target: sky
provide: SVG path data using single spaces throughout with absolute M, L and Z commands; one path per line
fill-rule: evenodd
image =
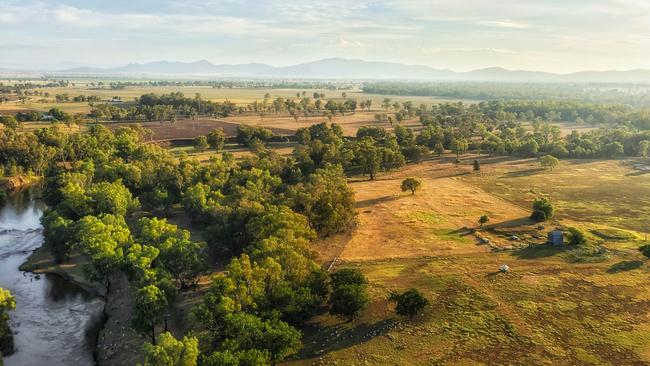
M 564 73 L 585 70 L 597 70 L 650 68 L 650 0 L 323 0 L 319 1 L 291 0 L 210 0 L 192 1 L 170 0 L 66 0 L 58 1 L 0 0 L 0 67 L 26 69 L 56 69 L 80 66 L 118 66 L 133 62 L 145 62 L 162 60 L 191 62 L 205 59 L 216 64 L 258 62 L 278 66 L 283 66 L 332 57 L 340 57 L 423 65 L 460 71 L 489 67 L 546 71 Z

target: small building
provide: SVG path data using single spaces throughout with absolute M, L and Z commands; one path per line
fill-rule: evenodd
M 548 243 L 549 243 L 555 246 L 563 246 L 564 244 L 564 238 L 563 231 L 561 230 L 556 230 L 558 229 L 551 231 L 548 233 Z

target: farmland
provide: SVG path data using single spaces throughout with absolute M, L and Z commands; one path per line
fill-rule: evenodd
M 369 277 L 373 301 L 362 317 L 352 324 L 324 315 L 313 320 L 307 330 L 302 359 L 287 364 L 309 365 L 313 362 L 324 365 L 345 364 L 503 364 L 515 359 L 524 364 L 562 363 L 567 364 L 647 364 L 650 360 L 650 330 L 647 326 L 650 315 L 650 271 L 636 250 L 642 234 L 633 230 L 623 239 L 599 240 L 612 254 L 606 259 L 590 263 L 575 263 L 570 251 L 539 246 L 492 252 L 473 235 L 459 236 L 457 231 L 464 227 L 477 227 L 476 220 L 483 213 L 490 213 L 492 228 L 507 227 L 507 233 L 536 232 L 535 224 L 526 221 L 532 193 L 527 185 L 533 178 L 516 185 L 523 175 L 515 174 L 530 168 L 535 162 L 518 160 L 494 161 L 491 165 L 486 157 L 481 173 L 473 173 L 469 167 L 456 166 L 445 160 L 435 160 L 382 176 L 375 182 L 352 178 L 351 185 L 355 190 L 360 217 L 358 229 L 349 237 L 332 239 L 339 251 L 320 243 L 324 255 L 339 257 L 338 266 L 359 268 Z M 565 162 L 554 172 L 537 171 L 535 182 L 555 182 L 551 197 L 559 204 L 557 220 L 548 225 L 577 225 L 587 229 L 620 234 L 618 223 L 626 221 L 626 204 L 646 211 L 650 204 L 644 201 L 609 200 L 617 209 L 609 211 L 610 220 L 603 220 L 603 211 L 570 211 L 563 199 L 589 203 L 601 199 L 602 192 L 594 188 L 616 178 L 620 186 L 631 184 L 639 198 L 646 184 L 634 183 L 635 179 L 647 179 L 620 162 Z M 404 290 L 411 287 L 421 289 L 432 301 L 431 307 L 412 322 L 393 316 L 386 294 L 392 290 Z M 423 180 L 423 190 L 414 196 L 399 192 L 399 181 L 406 176 L 416 176 Z M 478 232 L 499 246 L 511 245 L 506 238 L 494 235 L 489 226 Z M 511 272 L 499 274 L 498 267 L 506 262 Z M 603 174 L 602 182 L 594 174 Z M 581 191 L 579 199 L 571 195 Z M 537 185 L 536 190 L 550 187 Z
M 4 172 L 93 178 L 87 183 L 70 183 L 60 195 L 82 195 L 55 202 L 65 218 L 44 224 L 51 230 L 67 230 L 69 234 L 105 224 L 105 209 L 115 213 L 131 241 L 123 245 L 133 252 L 107 269 L 103 283 L 86 283 L 108 296 L 107 310 L 112 314 L 100 335 L 99 364 L 131 365 L 142 360 L 142 344 L 164 328 L 161 316 L 139 328 L 125 326 L 137 316 L 134 293 L 172 284 L 174 294 L 166 304 L 173 336 L 195 335 L 205 355 L 221 353 L 221 337 L 242 337 L 233 326 L 222 334 L 218 324 L 245 317 L 284 329 L 300 347 L 272 356 L 285 365 L 538 364 L 649 364 L 650 266 L 638 249 L 645 243 L 646 212 L 650 207 L 650 183 L 646 174 L 648 146 L 643 118 L 620 106 L 527 101 L 437 104 L 437 99 L 376 96 L 341 90 L 223 89 L 204 87 L 132 87 L 110 91 L 81 85 L 47 91 L 98 95 L 102 100 L 119 96 L 125 102 L 108 103 L 136 116 L 89 115 L 89 103 L 59 102 L 4 103 L 3 110 L 59 108 L 82 119 L 48 130 L 49 121 L 6 122 L 8 146 L 32 159 L 6 159 Z M 355 268 L 365 277 L 368 302 L 352 317 L 332 313 L 334 292 L 319 298 L 305 273 L 321 274 L 333 282 L 338 271 Z M 153 261 L 134 262 L 143 241 L 165 252 L 171 249 L 140 230 L 149 218 L 159 218 L 190 232 L 177 234 L 177 244 L 192 255 L 186 263 L 175 263 L 176 256 L 166 252 L 163 266 L 181 266 L 194 286 L 187 288 L 180 271 L 161 273 L 149 267 Z M 68 242 L 42 247 L 27 265 L 35 271 L 62 272 L 83 283 L 79 264 L 96 265 Z M 269 280 L 255 299 L 262 310 L 246 305 L 221 320 L 219 307 L 208 307 L 221 281 L 237 281 L 242 289 L 272 277 L 255 277 L 262 273 L 276 273 L 283 283 Z M 416 288 L 430 304 L 412 318 L 398 316 L 390 295 Z M 579 244 L 554 247 L 546 243 L 549 231 L 563 229 L 567 241 L 573 229 L 584 235 Z M 556 213 L 537 221 L 531 219 L 533 201 L 548 198 Z M 58 266 L 50 254 L 67 247 L 74 253 Z M 122 204 L 92 207 L 101 197 L 120 197 Z M 619 119 L 638 118 L 623 128 L 606 116 L 614 110 Z M 542 168 L 540 158 L 553 153 L 562 159 Z M 236 277 L 240 267 L 252 266 L 253 278 Z M 410 177 L 420 183 L 412 192 L 401 186 Z M 129 101 L 150 91 L 157 94 L 146 101 Z M 68 161 L 76 158 L 77 143 L 87 164 Z M 277 240 L 287 244 L 279 252 L 268 248 Z M 259 253 L 269 256 L 262 262 L 245 262 Z M 51 159 L 72 172 L 48 167 Z M 89 240 L 83 253 L 99 250 Z M 251 222 L 268 226 L 268 231 L 257 231 Z M 316 301 L 302 304 L 298 292 Z M 84 218 L 69 207 L 77 201 Z M 242 301 L 238 294 L 228 293 L 232 301 Z M 278 305 L 267 301 L 280 293 Z M 215 130 L 218 142 L 207 142 Z M 275 319 L 281 308 L 287 318 Z M 196 319 L 196 310 L 210 320 Z M 288 281 L 292 275 L 304 282 Z M 370 98 L 371 108 L 361 106 Z M 253 235 L 269 235 L 257 241 Z M 58 236 L 46 239 L 57 244 Z

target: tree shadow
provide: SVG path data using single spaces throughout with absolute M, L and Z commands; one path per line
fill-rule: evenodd
M 632 270 L 640 268 L 643 264 L 643 261 L 637 260 L 633 260 L 629 261 L 622 261 L 615 264 L 610 267 L 607 271 L 607 273 L 613 274 Z
M 541 245 L 534 245 L 524 248 L 513 251 L 511 255 L 519 259 L 536 259 L 550 257 L 554 256 L 564 251 L 562 247 L 556 247 L 552 245 L 546 244 Z
M 536 175 L 547 170 L 540 168 L 531 168 L 531 169 L 509 172 L 504 174 L 505 177 L 511 178 L 522 177 L 526 177 Z
M 453 234 L 461 236 L 473 235 L 472 234 L 476 233 L 476 229 L 473 228 L 463 227 L 449 232 L 446 234 Z
M 520 226 L 524 226 L 536 224 L 536 222 L 528 217 L 521 217 L 523 218 L 514 219 L 500 222 L 488 225 L 483 226 L 483 230 L 497 229 L 502 228 L 508 228 Z
M 625 176 L 631 177 L 636 176 L 640 176 L 645 175 L 650 173 L 649 171 L 634 171 L 632 172 L 626 173 Z
M 377 204 L 389 202 L 396 200 L 400 198 L 400 196 L 396 195 L 387 195 L 381 197 L 358 201 L 356 205 L 357 208 L 366 208 Z
M 338 350 L 344 349 L 367 341 L 373 338 L 387 334 L 399 321 L 395 318 L 391 318 L 372 323 L 364 323 L 353 325 L 346 323 L 330 326 L 323 327 L 311 325 L 304 326 L 302 330 L 305 335 L 303 339 L 304 346 L 296 356 L 298 359 L 302 359 L 314 357 Z

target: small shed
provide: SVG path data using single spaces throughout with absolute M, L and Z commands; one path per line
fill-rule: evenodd
M 563 231 L 561 230 L 556 230 L 558 229 L 551 231 L 548 233 L 548 242 L 553 245 L 556 246 L 560 246 L 564 245 L 563 238 L 564 240 Z

